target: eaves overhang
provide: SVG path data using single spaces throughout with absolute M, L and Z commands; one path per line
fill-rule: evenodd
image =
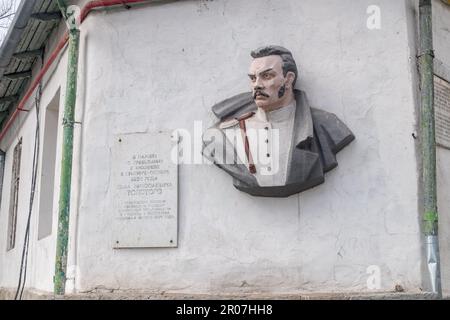
M 32 76 L 33 65 L 38 59 L 42 59 L 45 51 L 45 45 L 52 31 L 59 23 L 61 19 L 61 15 L 56 0 L 22 0 L 18 7 L 13 21 L 10 26 L 7 34 L 0 48 L 0 129 L 23 95 Z

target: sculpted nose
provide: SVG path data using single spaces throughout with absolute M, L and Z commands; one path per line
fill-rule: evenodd
M 264 87 L 260 77 L 257 77 L 255 82 L 254 83 L 255 90 L 260 89 L 264 89 Z

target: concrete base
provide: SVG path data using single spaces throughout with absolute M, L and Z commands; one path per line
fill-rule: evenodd
M 43 292 L 35 290 L 25 290 L 23 296 L 23 300 L 122 300 L 436 300 L 438 295 L 428 292 L 385 292 L 363 293 L 352 292 L 346 293 L 287 293 L 283 294 L 253 293 L 219 294 L 198 294 L 161 292 L 130 290 L 119 290 L 99 288 L 88 292 L 83 292 L 61 296 L 55 296 L 47 292 Z M 0 300 L 13 300 L 15 293 L 15 289 L 0 289 Z M 444 297 L 444 299 L 449 299 L 450 297 Z

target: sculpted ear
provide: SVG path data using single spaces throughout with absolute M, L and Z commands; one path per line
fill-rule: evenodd
M 295 73 L 291 71 L 287 72 L 285 79 L 286 77 L 286 88 L 293 88 L 293 83 L 295 79 Z

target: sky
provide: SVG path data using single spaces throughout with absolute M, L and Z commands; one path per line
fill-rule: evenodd
M 6 35 L 8 31 L 8 29 L 14 17 L 14 13 L 18 6 L 20 2 L 20 0 L 0 0 L 0 14 L 4 13 L 3 14 L 0 18 L 0 43 L 2 43 L 4 38 Z M 11 7 L 13 9 L 11 10 L 6 10 Z

